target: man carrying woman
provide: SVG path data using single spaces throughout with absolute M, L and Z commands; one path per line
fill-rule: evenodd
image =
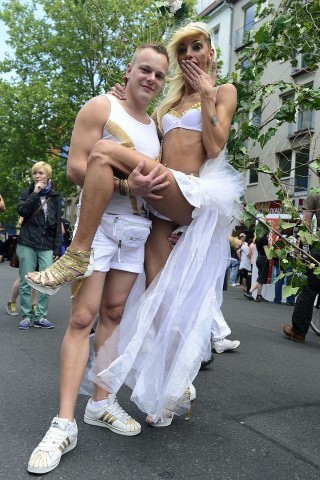
M 94 255 L 94 271 L 73 299 L 69 323 L 61 348 L 60 404 L 58 415 L 53 420 L 50 428 L 44 438 L 32 454 L 28 464 L 28 470 L 33 473 L 46 473 L 57 467 L 63 454 L 74 448 L 77 442 L 77 426 L 74 417 L 74 412 L 81 379 L 89 356 L 89 334 L 99 312 L 99 319 L 94 338 L 96 350 L 103 344 L 120 321 L 126 300 L 138 274 L 143 271 L 144 253 L 144 243 L 150 231 L 151 222 L 147 219 L 141 198 L 132 195 L 126 196 L 128 185 L 124 179 L 114 179 L 114 189 L 111 201 L 104 212 L 93 241 Z M 163 85 L 168 65 L 167 53 L 164 47 L 158 44 L 148 44 L 138 48 L 127 70 L 128 83 L 126 100 L 120 102 L 110 95 L 101 95 L 90 100 L 83 106 L 77 117 L 73 131 L 68 160 L 68 178 L 82 187 L 85 176 L 89 154 L 94 145 L 101 137 L 124 145 L 156 159 L 160 151 L 160 145 L 155 124 L 146 113 L 146 109 L 151 100 L 159 93 Z M 116 433 L 129 436 L 138 435 L 141 430 L 141 425 L 129 416 L 119 405 L 115 395 L 110 395 L 102 388 L 96 385 L 85 411 L 85 422 L 91 425 L 105 427 Z M 166 174 L 155 177 L 159 169 L 158 165 L 148 178 L 143 177 L 143 183 L 149 183 L 152 190 L 168 185 L 165 181 Z M 123 241 L 120 230 L 124 225 L 134 238 L 128 242 Z M 156 194 L 150 193 L 151 197 L 157 198 Z M 133 176 L 139 171 L 140 165 Z
M 134 389 L 132 397 L 142 411 L 149 413 L 148 422 L 157 426 L 171 422 L 173 413 L 184 411 L 191 397 L 184 399 L 184 394 L 197 374 L 202 360 L 210 351 L 210 335 L 212 315 L 221 315 L 222 288 L 229 255 L 228 239 L 233 227 L 232 220 L 237 213 L 236 202 L 244 192 L 240 175 L 226 163 L 225 146 L 237 101 L 235 86 L 228 84 L 215 87 L 215 66 L 212 75 L 208 73 L 211 65 L 215 65 L 215 54 L 206 25 L 201 23 L 195 23 L 179 29 L 174 35 L 168 47 L 174 78 L 170 83 L 166 97 L 157 110 L 157 124 L 164 134 L 160 174 L 167 172 L 170 184 L 159 191 L 161 199 L 148 199 L 149 208 L 154 216 L 152 232 L 149 238 L 146 254 L 146 273 L 149 287 L 132 311 L 129 302 L 120 326 L 106 343 L 107 352 L 116 347 L 120 355 L 104 374 L 94 375 L 94 380 L 110 392 L 116 392 L 124 380 Z M 59 264 L 58 269 L 28 275 L 30 283 L 37 288 L 53 293 L 71 279 L 84 278 L 91 274 L 90 258 L 92 241 L 103 212 L 113 193 L 113 171 L 120 171 L 127 176 L 144 160 L 142 175 L 149 175 L 157 164 L 151 158 L 104 140 L 96 143 L 90 154 L 84 186 L 79 225 L 65 261 Z M 169 257 L 171 250 L 167 238 L 177 225 L 189 225 Z M 97 373 L 108 365 L 103 346 L 94 369 Z M 153 280 L 164 265 L 162 272 Z

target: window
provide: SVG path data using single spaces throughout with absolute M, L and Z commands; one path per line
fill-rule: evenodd
M 259 107 L 255 109 L 252 114 L 252 125 L 256 126 L 254 127 L 259 127 L 261 123 L 261 119 L 262 109 L 263 108 Z
M 282 101 L 282 105 L 286 105 L 285 104 L 294 100 L 295 96 L 294 92 L 290 92 L 290 93 L 283 95 L 281 99 Z M 290 137 L 293 133 L 295 129 L 295 125 L 294 122 L 288 122 L 288 136 Z
M 299 111 L 298 114 L 297 131 L 309 130 L 314 128 L 314 112 L 312 111 Z
M 244 23 L 243 32 L 246 33 L 246 32 L 251 30 L 252 29 L 255 22 L 255 18 L 256 6 L 257 5 L 253 4 L 244 9 Z
M 299 192 L 304 191 L 308 189 L 309 179 L 309 148 L 303 148 L 299 151 L 296 151 L 295 158 L 295 192 Z
M 288 105 L 288 108 L 294 117 L 292 122 L 288 122 L 288 136 L 290 137 L 297 133 L 305 131 L 309 131 L 314 129 L 314 110 L 304 110 L 293 111 L 294 105 Z M 284 105 L 289 102 L 292 102 L 295 98 L 295 92 L 290 92 L 285 94 L 281 97 L 282 105 Z M 303 85 L 307 88 L 312 89 L 314 85 L 310 84 L 311 85 Z
M 253 184 L 258 183 L 258 173 L 257 169 L 259 168 L 259 158 L 253 158 L 255 159 L 250 159 L 250 163 L 254 165 L 249 169 L 249 184 Z
M 282 172 L 281 179 L 291 194 L 296 194 L 307 193 L 308 191 L 310 181 L 309 168 L 309 147 L 304 147 L 298 150 L 291 150 L 277 153 L 278 165 Z
M 211 35 L 213 42 L 213 43 L 216 48 L 219 46 L 219 37 L 220 25 L 214 27 L 212 31 Z
M 292 71 L 291 74 L 292 76 L 296 76 L 301 73 L 308 71 L 316 70 L 318 57 L 317 53 L 313 54 L 303 54 L 299 53 L 296 57 L 296 65 L 292 67 Z
M 251 41 L 250 35 L 250 31 L 251 31 L 255 23 L 255 19 L 256 5 L 252 4 L 243 9 L 244 19 L 244 23 L 242 28 L 238 29 L 235 33 L 235 49 L 241 48 L 245 44 Z
M 281 178 L 285 178 L 290 177 L 291 173 L 292 157 L 292 151 L 289 151 L 285 152 L 281 152 L 277 154 L 278 160 L 278 165 L 282 172 Z

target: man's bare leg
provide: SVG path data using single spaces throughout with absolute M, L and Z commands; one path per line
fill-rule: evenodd
M 99 272 L 94 272 L 92 276 L 87 279 L 79 293 L 72 303 L 71 315 L 68 327 L 62 343 L 61 352 L 60 398 L 60 404 L 59 417 L 73 420 L 76 402 L 83 374 L 86 367 L 89 356 L 89 334 L 98 312 L 105 280 L 105 273 Z
M 99 313 L 99 320 L 94 337 L 94 347 L 96 354 L 103 345 L 104 345 L 106 341 L 113 333 L 115 329 L 120 323 L 127 299 L 137 277 L 136 273 L 122 271 L 111 269 L 107 274 L 102 297 Z M 96 401 L 104 399 L 108 394 L 106 390 L 95 384 L 92 397 Z M 114 359 L 116 354 L 115 350 L 107 352 L 108 358 Z M 110 348 L 116 349 L 116 340 Z

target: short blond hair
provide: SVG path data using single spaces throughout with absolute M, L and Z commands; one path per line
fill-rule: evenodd
M 44 170 L 48 178 L 48 179 L 52 177 L 52 167 L 47 163 L 43 161 L 42 161 L 35 163 L 32 168 L 31 173 L 33 174 L 39 170 L 42 169 Z
M 169 55 L 166 48 L 163 44 L 155 42 L 151 43 L 146 43 L 141 45 L 137 47 L 133 56 L 131 60 L 131 65 L 135 63 L 139 55 L 143 50 L 148 49 L 148 48 L 153 50 L 157 53 L 164 56 L 167 60 L 167 61 L 169 65 Z

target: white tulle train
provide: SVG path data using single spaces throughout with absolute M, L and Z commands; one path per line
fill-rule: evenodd
M 192 223 L 176 244 L 164 268 L 156 278 L 147 291 L 143 292 L 143 281 L 137 281 L 131 293 L 120 325 L 99 351 L 88 374 L 90 379 L 112 393 L 116 393 L 124 383 L 132 389 L 132 399 L 140 409 L 157 419 L 161 419 L 164 411 L 182 415 L 188 408 L 190 403 L 184 394 L 186 389 L 193 381 L 199 370 L 201 361 L 209 357 L 212 317 L 221 315 L 222 291 L 225 272 L 228 265 L 230 249 L 228 238 L 239 215 L 240 205 L 239 201 L 244 192 L 242 176 L 229 165 L 223 152 L 218 158 L 206 161 L 198 177 L 190 178 L 180 172 L 172 172 L 189 203 L 195 206 Z

